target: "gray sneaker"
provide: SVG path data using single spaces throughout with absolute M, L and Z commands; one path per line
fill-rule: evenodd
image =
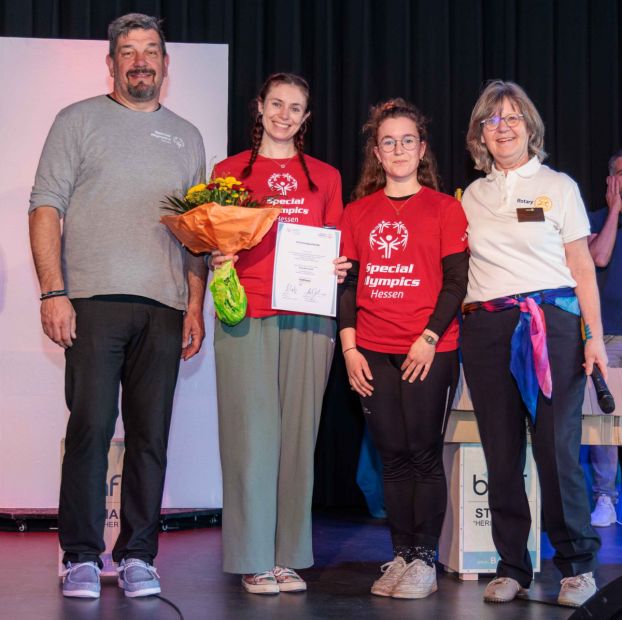
M 608 495 L 600 494 L 597 500 L 594 511 L 591 514 L 591 525 L 597 527 L 607 527 L 617 522 L 617 515 L 615 507 L 612 502 L 612 500 Z
M 63 574 L 63 579 L 62 592 L 64 596 L 69 597 L 92 598 L 99 598 L 101 590 L 100 577 L 100 569 L 96 562 L 86 562 L 73 564 L 69 561 Z
M 590 572 L 562 579 L 560 592 L 558 598 L 558 604 L 573 607 L 580 607 L 588 599 L 596 593 L 597 589 L 592 573 Z
M 129 558 L 121 561 L 117 569 L 118 575 L 118 584 L 124 591 L 126 597 L 140 597 L 158 594 L 161 592 L 159 577 L 155 567 L 139 559 L 133 558 Z

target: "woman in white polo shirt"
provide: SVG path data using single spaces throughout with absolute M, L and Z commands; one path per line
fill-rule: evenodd
M 533 576 L 527 544 L 531 521 L 523 477 L 526 454 L 526 418 L 531 428 L 534 455 L 538 469 L 546 530 L 556 552 L 553 560 L 563 576 L 558 603 L 577 607 L 596 591 L 592 574 L 601 540 L 590 525 L 590 513 L 583 473 L 578 461 L 581 433 L 581 410 L 586 376 L 596 363 L 605 375 L 607 359 L 604 347 L 598 294 L 593 263 L 588 250 L 589 221 L 576 183 L 566 175 L 543 165 L 544 125 L 532 102 L 521 88 L 512 82 L 493 81 L 485 87 L 472 112 L 466 143 L 477 168 L 487 173 L 468 187 L 463 197 L 471 253 L 463 330 L 463 360 L 488 468 L 493 540 L 500 555 L 496 577 L 487 586 L 483 599 L 489 602 L 507 602 L 526 594 Z M 580 321 L 585 320 L 587 339 L 583 345 Z

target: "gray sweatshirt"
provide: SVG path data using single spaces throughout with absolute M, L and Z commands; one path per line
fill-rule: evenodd
M 41 206 L 55 207 L 63 218 L 62 265 L 66 288 L 70 298 L 86 298 L 96 295 L 117 294 L 140 295 L 178 309 L 186 309 L 187 291 L 184 269 L 184 250 L 159 219 L 164 213 L 161 202 L 168 195 L 180 195 L 189 187 L 205 179 L 205 154 L 201 135 L 194 126 L 164 107 L 149 113 L 130 110 L 105 96 L 98 96 L 74 104 L 62 110 L 55 119 L 44 146 L 31 195 L 29 212 Z

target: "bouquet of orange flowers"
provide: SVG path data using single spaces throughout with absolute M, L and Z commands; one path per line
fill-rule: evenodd
M 233 176 L 212 178 L 207 184 L 200 184 L 190 188 L 183 199 L 175 197 L 166 197 L 166 208 L 175 214 L 161 216 L 161 220 L 184 246 L 194 253 L 212 252 L 217 249 L 226 254 L 234 254 L 243 249 L 250 249 L 261 241 L 280 213 L 280 208 L 265 205 L 253 199 L 251 190 Z M 232 264 L 229 260 L 220 268 L 215 270 L 210 286 L 218 319 L 229 325 L 234 325 L 241 321 L 246 314 L 247 302 L 246 295 Z

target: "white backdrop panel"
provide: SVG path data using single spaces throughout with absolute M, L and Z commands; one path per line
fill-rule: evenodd
M 105 62 L 108 42 L 94 41 L 0 38 L 0 74 L 4 80 L 0 95 L 0 326 L 0 508 L 45 508 L 58 506 L 60 438 L 64 435 L 67 418 L 63 389 L 64 359 L 62 351 L 42 334 L 39 317 L 39 289 L 29 250 L 27 218 L 28 199 L 44 140 L 58 110 L 78 100 L 112 91 Z M 209 298 L 205 311 L 207 333 L 203 349 L 197 357 L 182 365 L 177 388 L 169 448 L 169 465 L 164 497 L 165 507 L 221 507 L 222 498 L 218 443 L 213 347 L 213 307 Z M 163 88 L 162 103 L 196 125 L 204 137 L 208 165 L 226 156 L 228 49 L 226 45 L 169 43 L 170 75 Z M 116 436 L 122 436 L 122 426 L 118 422 Z

